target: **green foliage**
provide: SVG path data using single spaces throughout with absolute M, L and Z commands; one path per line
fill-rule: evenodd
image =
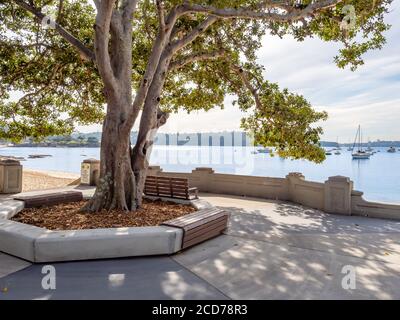
M 326 114 L 314 111 L 308 101 L 303 97 L 289 92 L 265 80 L 263 68 L 257 64 L 257 50 L 264 45 L 263 37 L 267 32 L 280 37 L 291 34 L 298 42 L 310 37 L 317 37 L 325 41 L 342 43 L 342 48 L 335 59 L 336 64 L 341 68 L 349 67 L 353 70 L 363 64 L 362 56 L 370 49 L 380 49 L 385 42 L 384 32 L 390 27 L 383 22 L 391 0 L 345 0 L 333 8 L 320 11 L 310 18 L 299 21 L 280 22 L 240 19 L 221 19 L 174 57 L 173 62 L 182 60 L 191 55 L 210 54 L 218 50 L 224 50 L 224 56 L 213 59 L 197 61 L 170 71 L 162 94 L 161 105 L 164 110 L 171 112 L 205 110 L 223 106 L 225 96 L 233 94 L 237 96 L 236 105 L 248 115 L 242 122 L 243 129 L 253 132 L 257 143 L 276 148 L 278 154 L 285 157 L 304 158 L 318 162 L 325 158 L 318 141 L 323 130 L 314 123 L 326 119 Z M 103 106 L 105 101 L 102 91 L 102 83 L 95 65 L 82 60 L 76 50 L 51 29 L 44 29 L 31 15 L 8 0 L 0 0 L 0 137 L 17 141 L 27 136 L 39 139 L 43 136 L 69 134 L 76 124 L 100 123 L 104 117 Z M 148 58 L 158 30 L 158 20 L 153 0 L 141 0 L 135 13 L 133 25 L 132 81 L 133 91 L 137 87 L 145 71 Z M 91 49 L 93 48 L 95 10 L 89 0 L 74 1 L 64 0 L 62 15 L 57 17 L 58 22 Z M 259 0 L 192 0 L 189 2 L 223 8 L 252 8 L 256 10 Z M 191 14 L 180 18 L 175 27 L 175 39 L 179 39 L 198 25 L 204 18 L 205 14 Z M 353 5 L 356 13 L 355 30 L 341 30 L 340 25 L 344 17 L 342 7 L 349 4 Z M 262 105 L 256 107 L 254 93 L 246 87 L 233 66 L 242 68 L 248 76 L 249 83 L 257 94 Z M 31 0 L 37 8 L 44 6 L 49 11 L 57 13 L 59 0 Z M 166 11 L 184 0 L 164 0 Z M 21 97 L 18 101 L 10 100 L 11 94 L 17 94 Z M 308 7 L 312 0 L 303 0 L 302 8 Z
M 319 139 L 322 132 L 322 128 L 314 125 L 317 121 L 326 120 L 327 116 L 326 112 L 317 112 L 313 110 L 309 102 L 299 95 L 291 93 L 286 89 L 280 90 L 278 85 L 266 81 L 261 84 L 260 92 L 261 108 L 256 108 L 252 114 L 242 120 L 242 127 L 253 133 L 255 143 L 261 145 L 274 147 L 276 153 L 282 157 L 290 157 L 296 159 L 302 158 L 317 162 L 321 162 L 325 157 L 325 152 L 320 146 Z
M 103 110 L 104 98 L 102 94 L 102 83 L 93 64 L 82 60 L 76 50 L 60 37 L 55 30 L 42 28 L 41 24 L 35 21 L 31 15 L 10 1 L 0 0 L 0 17 L 2 22 L 0 26 L 0 129 L 0 138 L 7 139 L 17 142 L 28 136 L 37 140 L 50 135 L 67 134 L 72 133 L 75 124 L 89 124 L 101 121 L 104 115 Z M 65 1 L 62 17 L 60 22 L 86 44 L 92 48 L 94 9 L 84 1 Z M 55 9 L 59 1 L 51 1 L 49 7 Z M 10 100 L 10 94 L 18 95 L 18 100 Z M 34 1 L 37 6 L 41 6 L 41 1 Z

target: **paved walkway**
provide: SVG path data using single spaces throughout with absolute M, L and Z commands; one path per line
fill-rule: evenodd
M 400 299 L 400 222 L 394 221 L 333 215 L 283 202 L 205 194 L 201 198 L 232 212 L 228 231 L 222 236 L 171 257 L 158 257 L 63 263 L 55 264 L 57 275 L 57 290 L 45 290 L 41 288 L 42 275 L 41 271 L 42 265 L 33 265 L 0 253 L 0 299 L 179 299 Z M 343 275 L 342 270 L 346 265 L 355 270 L 356 290 L 347 290 L 342 288 Z

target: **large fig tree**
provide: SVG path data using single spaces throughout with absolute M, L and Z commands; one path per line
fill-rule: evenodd
M 277 153 L 284 157 L 303 158 L 318 162 L 323 160 L 324 154 L 319 145 L 319 137 L 323 130 L 314 123 L 326 118 L 326 113 L 314 111 L 309 102 L 302 97 L 265 80 L 263 67 L 257 64 L 256 52 L 262 45 L 263 36 L 268 32 L 279 37 L 290 35 L 300 42 L 308 37 L 318 37 L 323 40 L 343 43 L 343 48 L 335 59 L 339 67 L 349 66 L 354 69 L 363 63 L 361 56 L 369 49 L 381 48 L 385 41 L 382 34 L 388 27 L 383 20 L 391 0 L 115 0 L 74 1 L 69 0 L 0 0 L 0 138 L 18 140 L 29 136 L 34 138 L 71 132 L 75 124 L 103 123 L 101 146 L 101 166 L 100 183 L 86 209 L 94 212 L 104 209 L 136 210 L 141 204 L 144 182 L 153 140 L 158 128 L 166 123 L 169 113 L 222 107 L 226 94 L 236 94 L 236 105 L 248 115 L 242 122 L 242 127 L 253 133 L 257 143 L 274 147 Z M 130 132 L 137 121 L 139 128 L 137 143 L 131 146 Z

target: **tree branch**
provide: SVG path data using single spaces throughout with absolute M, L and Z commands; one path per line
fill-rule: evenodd
M 209 27 L 218 20 L 218 17 L 214 16 L 209 16 L 201 23 L 195 28 L 189 32 L 186 36 L 179 40 L 177 40 L 172 43 L 170 48 L 173 53 L 177 52 L 179 50 L 192 42 L 202 33 Z
M 103 0 L 100 2 L 96 1 L 96 4 L 98 12 L 96 17 L 95 30 L 95 44 L 96 60 L 100 74 L 104 82 L 106 89 L 110 89 L 116 90 L 116 82 L 113 70 L 111 65 L 111 61 L 109 51 L 109 41 L 111 21 L 113 16 L 113 11 L 115 0 Z
M 126 122 L 125 129 L 130 131 L 133 125 L 139 111 L 145 101 L 149 88 L 152 83 L 155 74 L 158 68 L 160 61 L 161 56 L 170 38 L 171 33 L 175 24 L 181 13 L 178 7 L 174 7 L 165 18 L 165 29 L 159 28 L 158 33 L 153 45 L 152 51 L 148 60 L 146 69 L 145 73 L 137 90 L 132 106 L 132 110 Z
M 262 109 L 262 105 L 258 92 L 251 83 L 247 72 L 240 67 L 229 63 L 230 68 L 235 72 L 236 72 L 241 79 L 246 88 L 248 89 L 253 96 L 256 104 L 257 109 Z
M 79 52 L 82 58 L 89 61 L 95 62 L 95 57 L 93 52 L 88 48 L 78 39 L 62 27 L 59 23 L 55 22 L 55 30 L 68 42 L 76 48 Z M 33 6 L 33 4 L 29 4 L 22 0 L 11 0 L 15 3 L 22 8 L 33 14 L 40 23 L 45 16 L 41 11 L 41 10 Z
M 182 5 L 186 12 L 200 13 L 204 13 L 216 16 L 220 18 L 228 19 L 231 18 L 256 19 L 274 21 L 281 21 L 281 22 L 298 20 L 309 16 L 319 11 L 331 8 L 344 0 L 320 0 L 308 5 L 308 6 L 303 9 L 297 9 L 290 6 L 274 3 L 274 1 L 262 1 L 256 8 L 252 7 L 245 7 L 237 9 L 231 8 L 218 8 L 213 6 L 193 4 L 186 2 Z M 280 13 L 276 10 L 273 12 L 272 10 L 277 8 L 284 9 L 285 13 Z
M 64 0 L 59 0 L 59 4 L 57 17 L 56 19 L 57 23 L 60 23 L 62 19 L 62 16 L 64 4 Z
M 131 28 L 131 23 L 134 11 L 135 12 L 136 11 L 138 0 L 124 0 L 121 7 L 122 15 L 122 23 L 125 29 L 124 31 L 126 32 L 127 30 L 127 28 Z
M 184 57 L 178 60 L 171 62 L 170 66 L 170 70 L 173 71 L 177 69 L 181 68 L 188 64 L 199 61 L 210 60 L 214 60 L 225 56 L 226 52 L 226 51 L 222 49 L 217 51 L 212 52 L 200 53 L 192 54 Z
M 159 25 L 161 30 L 164 30 L 165 28 L 165 17 L 164 6 L 162 0 L 156 0 L 156 4 L 158 15 Z

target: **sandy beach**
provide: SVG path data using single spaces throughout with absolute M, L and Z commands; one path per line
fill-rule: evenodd
M 69 173 L 54 171 L 46 171 L 32 170 L 24 168 L 23 173 L 23 191 L 27 191 L 47 189 L 64 187 L 70 185 L 75 185 L 79 184 L 80 180 L 80 176 L 77 174 Z

